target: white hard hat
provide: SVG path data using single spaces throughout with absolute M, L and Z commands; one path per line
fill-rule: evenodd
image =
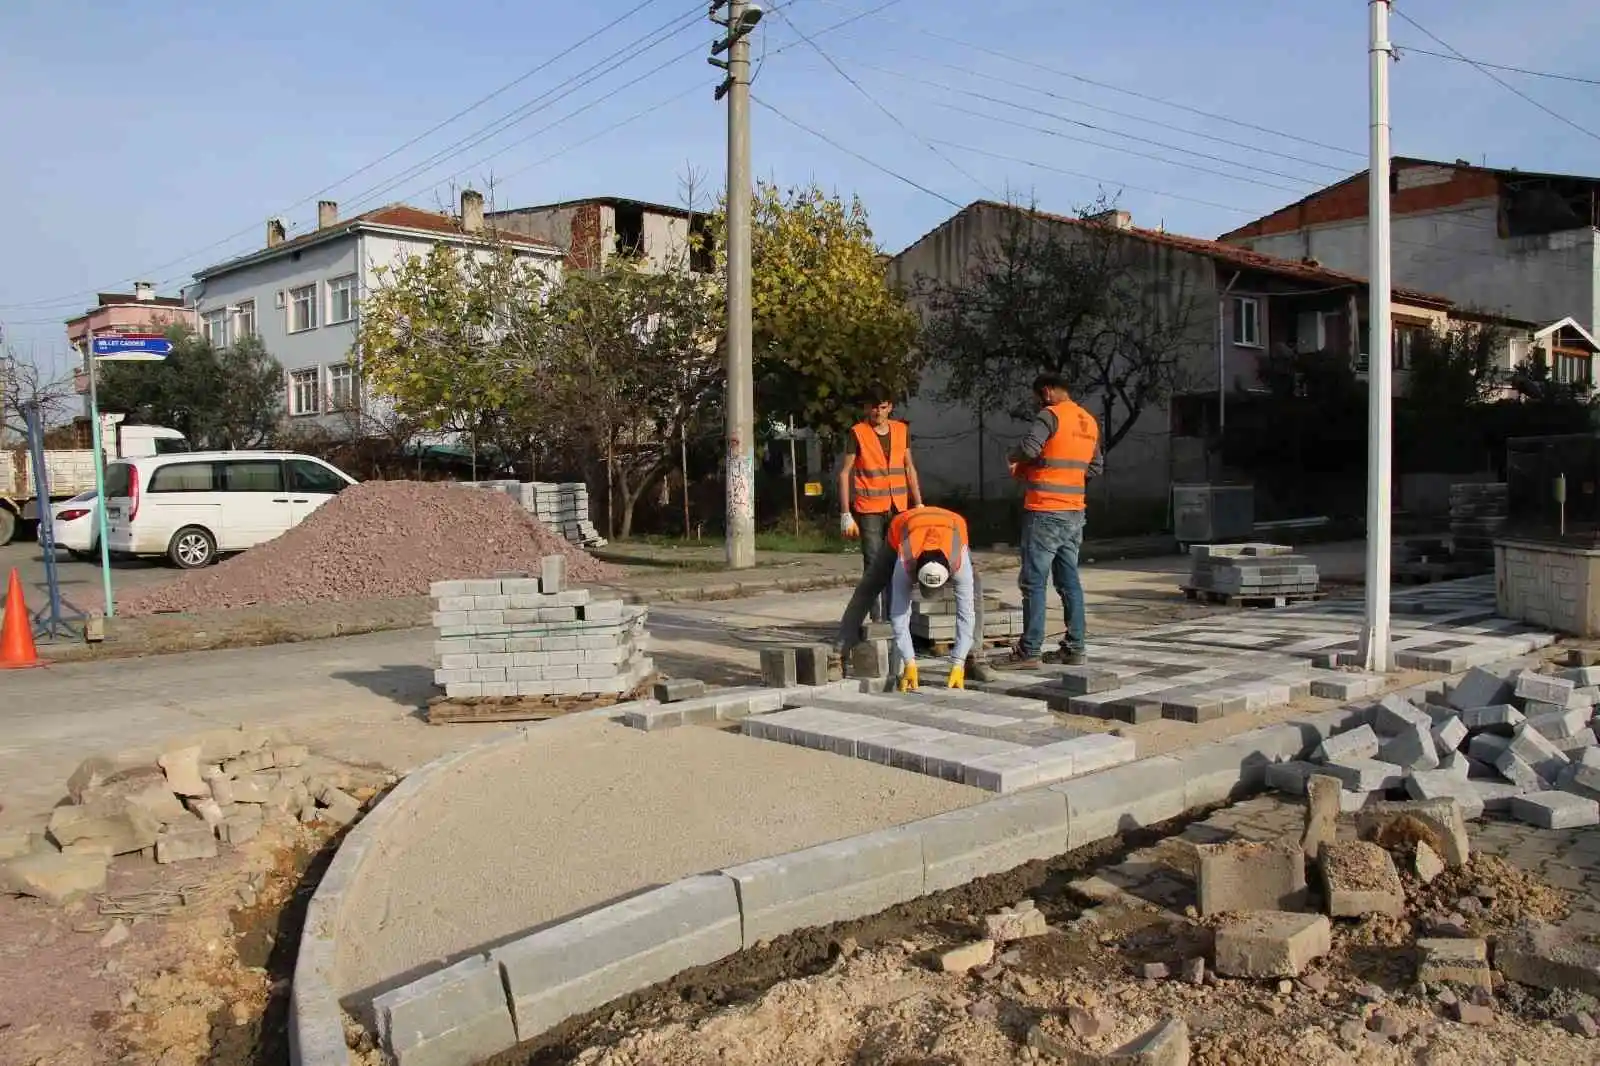
M 942 563 L 930 560 L 922 564 L 917 572 L 917 580 L 924 589 L 930 591 L 942 588 L 948 582 L 950 575 L 949 569 Z

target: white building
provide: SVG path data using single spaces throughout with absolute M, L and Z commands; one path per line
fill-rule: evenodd
M 268 221 L 265 248 L 198 272 L 186 295 L 197 313 L 200 328 L 215 346 L 227 345 L 246 335 L 257 335 L 285 370 L 286 413 L 290 419 L 326 420 L 330 415 L 366 407 L 354 354 L 361 300 L 374 288 L 376 269 L 424 255 L 440 243 L 487 250 L 494 240 L 511 247 L 516 254 L 536 261 L 551 276 L 560 271 L 563 252 L 550 243 L 520 235 L 486 231 L 482 196 L 469 190 L 461 194 L 461 215 L 453 217 L 396 203 L 341 221 L 334 202 L 320 202 L 317 230 L 288 241 L 281 220 Z

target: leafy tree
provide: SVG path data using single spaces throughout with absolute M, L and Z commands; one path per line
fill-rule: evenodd
M 1410 366 L 1407 373 L 1405 402 L 1417 410 L 1444 410 L 1459 414 L 1462 408 L 1489 402 L 1506 382 L 1498 364 L 1498 356 L 1508 342 L 1506 332 L 1489 324 L 1470 323 L 1454 329 L 1435 329 L 1415 335 L 1411 344 Z
M 220 351 L 188 326 L 178 325 L 167 330 L 174 350 L 163 362 L 108 362 L 98 366 L 97 396 L 101 410 L 125 413 L 147 424 L 167 425 L 182 431 L 196 449 L 246 449 L 260 447 L 274 434 L 282 414 L 285 388 L 282 368 L 257 337 L 247 337 Z
M 940 400 L 1026 416 L 1030 380 L 1043 371 L 1064 374 L 1082 403 L 1100 418 L 1103 448 L 1108 454 L 1122 442 L 1143 413 L 1165 401 L 1181 382 L 1183 362 L 1197 341 L 1196 316 L 1199 302 L 1182 275 L 1166 269 L 1162 249 L 1131 238 L 1100 218 L 1111 206 L 1103 201 L 1083 211 L 1077 222 L 1042 217 L 1030 208 L 1007 208 L 1005 226 L 994 243 L 979 250 L 965 274 L 957 280 L 919 279 L 919 290 L 929 311 L 921 348 L 948 374 Z
M 757 182 L 752 212 L 752 272 L 753 348 L 757 410 L 763 418 L 781 422 L 792 416 L 802 426 L 843 429 L 856 420 L 863 401 L 880 393 L 905 396 L 915 389 L 923 365 L 915 346 L 918 319 L 902 295 L 888 284 L 882 259 L 861 200 L 828 195 L 815 185 L 782 189 L 771 183 Z M 714 215 L 708 228 L 715 242 L 719 272 L 726 272 L 726 208 Z

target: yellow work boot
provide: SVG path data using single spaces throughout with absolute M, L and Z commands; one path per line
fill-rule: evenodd
M 898 692 L 913 692 L 919 690 L 919 678 L 917 665 L 913 662 L 905 665 L 901 672 L 898 685 Z
M 951 667 L 948 678 L 947 685 L 948 689 L 965 689 L 965 668 L 963 664 L 958 664 Z

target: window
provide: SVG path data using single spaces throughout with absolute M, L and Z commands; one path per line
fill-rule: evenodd
M 104 487 L 107 498 L 127 497 L 131 496 L 132 474 L 132 467 L 126 463 L 113 463 L 105 467 L 104 480 Z
M 1413 351 L 1419 335 L 1422 331 L 1413 326 L 1397 326 L 1392 330 L 1391 347 L 1391 361 L 1394 370 L 1410 370 L 1413 360 Z
M 1585 354 L 1573 354 L 1556 351 L 1552 374 L 1557 382 L 1570 385 L 1590 384 L 1590 371 L 1591 357 Z
M 221 473 L 219 489 L 228 492 L 282 492 L 284 488 L 283 464 L 276 460 L 237 460 L 217 464 Z
M 256 309 L 255 300 L 241 302 L 238 306 L 235 322 L 235 340 L 256 336 Z
M 224 309 L 208 312 L 202 316 L 202 331 L 205 338 L 214 348 L 224 348 L 227 344 L 227 323 L 228 311 Z
M 190 462 L 166 465 L 156 469 L 151 478 L 149 492 L 155 493 L 206 492 L 214 489 L 214 472 L 212 463 Z
M 320 464 L 304 460 L 292 459 L 287 461 L 289 486 L 292 492 L 300 492 L 331 495 L 336 494 L 348 487 L 348 483 L 334 471 Z
M 321 412 L 320 374 L 318 368 L 307 368 L 289 372 L 289 413 L 293 416 L 315 415 Z
M 354 409 L 357 405 L 355 368 L 348 364 L 339 364 L 328 367 L 328 374 L 330 409 L 336 411 Z
M 317 285 L 309 285 L 289 290 L 289 322 L 288 331 L 292 333 L 304 331 L 316 328 L 318 324 Z
M 186 453 L 192 450 L 188 441 L 184 439 L 158 438 L 153 443 L 155 455 L 177 454 Z
M 349 275 L 328 281 L 328 313 L 327 320 L 329 324 L 348 322 L 354 318 L 357 304 L 357 280 L 355 275 Z
M 1253 347 L 1261 347 L 1260 308 L 1259 301 L 1252 297 L 1234 297 L 1232 303 L 1233 317 L 1233 343 L 1240 346 Z

